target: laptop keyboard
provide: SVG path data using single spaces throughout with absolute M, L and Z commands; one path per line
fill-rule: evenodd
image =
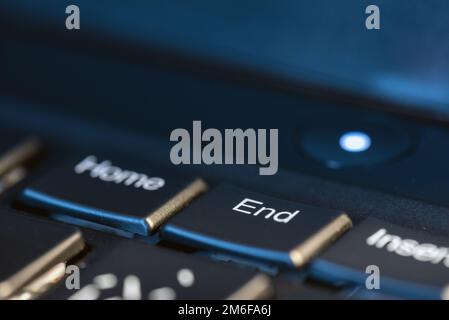
M 363 3 L 336 6 L 294 1 L 277 7 L 257 2 L 258 8 L 200 1 L 195 7 L 178 0 L 170 4 L 161 1 L 105 4 L 97 1 L 79 0 L 81 29 L 67 29 L 65 6 L 51 1 L 0 1 L 0 252 L 0 300 L 61 299 L 79 300 L 270 299 L 449 299 L 449 199 L 448 194 L 449 132 L 446 119 L 447 48 L 444 12 L 444 6 L 403 5 L 381 4 L 382 30 L 365 30 Z M 228 130 L 250 130 L 258 140 L 265 136 L 267 143 L 248 143 L 248 154 L 226 146 Z M 174 161 L 173 135 L 177 128 L 187 133 L 188 152 Z M 406 24 L 397 16 L 414 16 Z M 268 168 L 274 175 L 259 175 Z M 404 59 L 400 53 L 414 52 Z
M 448 297 L 449 269 L 449 244 L 446 239 L 368 218 L 351 220 L 351 213 L 291 201 L 241 188 L 232 184 L 211 182 L 205 177 L 186 174 L 181 170 L 168 168 L 131 157 L 86 153 L 63 160 L 52 168 L 43 167 L 49 157 L 42 156 L 42 142 L 17 135 L 5 134 L 0 160 L 1 180 L 6 181 L 13 171 L 23 170 L 24 174 L 9 184 L 0 213 L 1 260 L 0 299 L 151 299 L 309 299 L 408 298 L 443 299 Z M 382 271 L 381 289 L 372 291 L 366 288 L 367 266 L 377 265 Z M 78 287 L 71 287 L 70 268 L 79 268 L 82 280 Z

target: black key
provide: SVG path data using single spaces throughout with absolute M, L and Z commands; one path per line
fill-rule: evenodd
M 367 270 L 368 266 L 378 267 L 380 289 L 402 297 L 425 299 L 439 299 L 443 297 L 443 289 L 449 282 L 449 240 L 424 233 L 389 224 L 375 219 L 367 219 L 355 228 L 336 243 L 321 256 L 311 264 L 311 271 L 314 276 L 327 281 L 356 283 L 365 286 L 368 277 L 378 271 L 372 267 Z M 376 289 L 376 280 L 372 276 L 368 281 L 369 286 Z
M 310 282 L 306 281 L 299 282 L 294 280 L 296 279 L 280 278 L 274 281 L 275 295 L 275 300 L 341 300 L 347 298 L 348 293 L 343 289 Z
M 227 185 L 222 185 L 209 192 L 168 222 L 161 230 L 161 238 L 197 247 L 215 250 L 231 254 L 293 267 L 300 267 L 305 264 L 322 249 L 329 244 L 351 226 L 351 222 L 347 215 L 340 212 L 303 205 L 270 197 Z
M 22 288 L 54 268 L 59 264 L 63 264 L 69 259 L 82 250 L 84 244 L 81 234 L 77 229 L 52 222 L 44 221 L 1 210 L 0 215 L 0 259 L 1 263 L 0 272 L 0 299 L 10 298 L 13 295 L 17 295 Z M 62 268 L 62 274 L 64 274 L 64 268 Z
M 21 198 L 23 202 L 60 214 L 64 214 L 133 233 L 147 236 L 154 231 L 167 219 L 177 212 L 193 198 L 206 189 L 206 184 L 200 179 L 180 176 L 174 172 L 162 172 L 156 167 L 138 164 L 128 164 L 124 161 L 90 155 L 78 158 L 65 164 L 43 176 L 23 191 Z
M 310 279 L 300 282 L 295 279 L 283 278 L 278 278 L 274 280 L 275 300 L 398 300 L 397 296 L 388 295 L 383 291 L 373 290 L 369 290 L 364 287 L 356 286 L 334 286 L 323 283 L 311 281 Z
M 0 134 L 0 193 L 24 178 L 27 174 L 27 169 L 31 163 L 38 155 L 42 149 L 40 141 L 34 137 L 26 137 L 21 134 L 8 131 L 2 131 Z
M 80 269 L 81 289 L 68 290 L 66 286 L 62 286 L 44 298 L 49 299 L 92 300 L 98 299 L 151 300 L 196 299 L 235 299 L 239 298 L 246 299 L 269 298 L 271 294 L 271 286 L 269 278 L 263 275 L 259 275 L 248 269 L 212 262 L 200 257 L 168 250 L 141 243 L 126 241 L 101 259 L 83 269 Z

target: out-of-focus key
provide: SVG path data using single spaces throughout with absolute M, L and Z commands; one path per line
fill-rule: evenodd
M 194 256 L 159 248 L 146 244 L 126 241 L 101 259 L 80 270 L 81 286 L 80 290 L 69 290 L 63 285 L 43 299 L 95 300 L 100 299 L 149 300 L 198 299 L 260 299 L 269 298 L 272 293 L 271 283 L 268 277 L 243 268 L 208 261 L 201 257 Z
M 168 222 L 161 230 L 161 238 L 196 247 L 204 248 L 291 267 L 301 267 L 344 232 L 351 226 L 351 222 L 347 215 L 341 212 L 303 205 L 270 197 L 227 185 L 222 185 L 209 192 Z
M 401 297 L 424 299 L 439 299 L 444 298 L 444 288 L 449 282 L 449 240 L 424 233 L 408 229 L 370 218 L 358 225 L 311 264 L 312 275 L 321 279 L 333 282 L 344 282 L 353 283 L 365 286 L 367 282 L 370 286 Z
M 5 190 L 21 180 L 27 175 L 27 168 L 34 158 L 38 155 L 41 150 L 41 143 L 36 137 L 24 137 L 23 135 L 7 131 L 1 131 L 0 136 L 0 194 Z
M 279 278 L 274 281 L 275 295 L 275 300 L 341 300 L 347 298 L 347 294 L 344 289 L 313 283 L 306 281 L 299 282 L 292 279 Z
M 126 162 L 119 159 L 88 155 L 70 161 L 48 173 L 33 183 L 23 191 L 21 200 L 27 204 L 48 210 L 54 213 L 69 215 L 96 223 L 141 235 L 147 235 L 155 231 L 158 227 L 195 197 L 207 188 L 203 180 L 190 177 L 183 177 L 174 172 L 162 172 L 156 167 Z
M 0 299 L 15 298 L 27 298 L 47 284 L 56 280 L 65 274 L 65 262 L 81 251 L 84 245 L 81 233 L 74 228 L 28 217 L 7 211 L 1 209 L 0 214 Z

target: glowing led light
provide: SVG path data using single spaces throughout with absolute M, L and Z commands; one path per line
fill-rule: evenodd
M 341 137 L 339 141 L 340 147 L 344 150 L 348 152 L 362 152 L 368 150 L 371 145 L 371 138 L 366 134 L 362 132 L 357 131 L 345 132 Z

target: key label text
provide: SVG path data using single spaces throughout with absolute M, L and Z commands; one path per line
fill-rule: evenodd
M 263 206 L 263 202 L 247 198 L 244 199 L 232 209 L 232 210 L 247 214 L 249 215 L 258 216 L 259 214 L 264 215 L 265 220 L 271 218 L 275 221 L 281 223 L 287 223 L 293 219 L 300 211 L 299 210 L 293 211 L 295 212 L 281 211 L 277 212 L 275 209 Z
M 113 182 L 117 184 L 122 184 L 126 186 L 133 186 L 136 188 L 140 188 L 151 191 L 157 190 L 161 188 L 165 185 L 165 180 L 159 177 L 149 177 L 145 174 L 129 170 L 124 170 L 116 166 L 113 166 L 111 161 L 105 160 L 101 162 L 97 160 L 97 157 L 93 155 L 89 155 L 83 160 L 75 166 L 74 171 L 78 174 L 82 174 L 89 172 L 90 177 L 99 179 L 106 182 Z
M 430 243 L 419 243 L 418 241 L 410 239 L 402 239 L 400 236 L 388 234 L 386 229 L 382 228 L 366 239 L 366 243 L 371 246 L 381 249 L 385 248 L 388 251 L 406 257 L 412 257 L 416 260 L 423 262 L 429 262 L 433 264 L 437 264 L 442 263 L 445 267 L 449 268 L 449 248 L 443 247 L 439 247 Z

